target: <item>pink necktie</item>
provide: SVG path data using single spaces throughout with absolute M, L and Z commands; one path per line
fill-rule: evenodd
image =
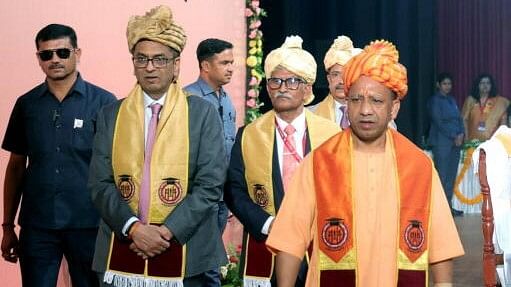
M 290 182 L 292 176 L 295 169 L 298 165 L 298 162 L 295 157 L 294 153 L 296 153 L 296 147 L 295 140 L 293 135 L 297 130 L 290 124 L 284 129 L 286 136 L 285 141 L 289 142 L 287 146 L 284 142 L 283 163 L 283 179 L 284 191 L 286 191 Z M 288 145 L 292 147 L 292 149 L 289 148 Z
M 139 219 L 144 223 L 148 223 L 147 220 L 151 192 L 150 187 L 150 171 L 152 152 L 153 146 L 155 139 L 158 120 L 158 116 L 162 106 L 157 103 L 150 106 L 151 107 L 152 115 L 149 123 L 146 143 L 145 146 L 144 167 L 141 183 L 140 197 L 139 202 Z
M 341 121 L 340 122 L 340 126 L 343 130 L 347 128 L 350 125 L 346 111 L 346 106 L 340 106 L 340 109 L 342 113 Z

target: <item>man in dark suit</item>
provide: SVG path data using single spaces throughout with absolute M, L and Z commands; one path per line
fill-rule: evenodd
M 265 72 L 267 79 L 267 88 L 274 109 L 239 131 L 232 151 L 225 197 L 226 204 L 244 226 L 245 230 L 241 268 L 245 286 L 267 286 L 270 282 L 274 285 L 272 256 L 265 246 L 265 241 L 277 212 L 294 169 L 305 155 L 341 129 L 333 122 L 315 115 L 304 109 L 304 104 L 313 100 L 312 88 L 316 75 L 316 65 L 313 56 L 301 48 L 302 39 L 297 36 L 290 36 L 281 47 L 273 51 L 266 57 Z M 304 264 L 298 282 L 298 287 L 305 283 L 306 264 Z
M 98 117 L 98 131 L 95 139 L 89 184 L 93 200 L 102 218 L 97 240 L 93 267 L 99 274 L 100 280 L 104 286 L 125 286 L 126 281 L 138 286 L 163 285 L 203 286 L 205 272 L 226 263 L 226 256 L 217 222 L 218 215 L 217 206 L 222 194 L 221 188 L 225 177 L 226 165 L 221 123 L 214 106 L 198 97 L 185 94 L 177 82 L 179 72 L 180 54 L 185 44 L 186 37 L 182 28 L 173 22 L 170 8 L 160 5 L 142 16 L 134 17 L 130 20 L 127 30 L 129 49 L 133 56 L 134 72 L 138 83 L 129 95 L 123 101 L 105 108 Z
M 2 255 L 5 261 L 16 263 L 19 255 L 23 286 L 56 286 L 59 268 L 64 255 L 67 260 L 73 286 L 97 286 L 96 276 L 91 267 L 99 220 L 86 187 L 97 113 L 101 107 L 116 100 L 112 94 L 94 85 L 83 80 L 77 69 L 82 50 L 78 47 L 76 33 L 71 27 L 59 24 L 50 24 L 39 31 L 35 40 L 39 64 L 46 77 L 45 81 L 17 99 L 9 121 L 2 148 L 10 152 L 5 178 L 4 193 L 4 210 L 2 246 Z M 20 234 L 19 241 L 15 231 L 14 221 L 22 197 L 23 198 L 19 214 Z

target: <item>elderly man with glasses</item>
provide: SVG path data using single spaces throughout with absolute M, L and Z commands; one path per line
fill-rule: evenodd
M 144 15 L 131 18 L 127 28 L 128 45 L 133 57 L 134 72 L 138 83 L 123 101 L 102 110 L 98 117 L 98 129 L 93 152 L 89 185 L 94 203 L 98 209 L 102 218 L 97 240 L 93 269 L 98 272 L 100 283 L 105 286 L 204 286 L 205 279 L 204 272 L 218 268 L 227 261 L 217 222 L 218 212 L 217 206 L 221 196 L 227 167 L 221 122 L 217 111 L 213 105 L 197 96 L 186 94 L 178 82 L 180 55 L 185 45 L 186 35 L 182 28 L 174 21 L 169 6 L 157 6 Z
M 311 54 L 302 49 L 302 39 L 297 36 L 288 37 L 283 45 L 269 54 L 265 62 L 266 86 L 274 109 L 239 131 L 232 151 L 227 183 L 224 198 L 228 206 L 245 227 L 245 233 L 242 254 L 244 286 L 268 286 L 275 283 L 272 254 L 265 248 L 265 241 L 270 231 L 274 217 L 277 213 L 294 170 L 305 155 L 340 130 L 335 123 L 315 115 L 304 108 L 304 104 L 312 101 L 312 86 L 316 77 L 316 63 Z M 298 280 L 302 285 L 305 281 L 306 267 L 304 262 Z
M 99 221 L 99 216 L 93 205 L 86 187 L 97 113 L 101 107 L 115 101 L 115 97 L 110 93 L 83 80 L 76 68 L 82 52 L 78 47 L 76 33 L 71 27 L 58 24 L 50 24 L 39 31 L 35 40 L 39 65 L 46 76 L 45 82 L 37 86 L 17 100 L 9 121 L 2 148 L 10 152 L 10 157 L 5 176 L 4 195 L 4 210 L 2 248 L 2 257 L 9 262 L 16 262 L 19 256 L 23 286 L 55 286 L 60 265 L 63 255 L 67 260 L 73 286 L 97 286 L 95 273 L 91 269 L 94 247 Z M 19 241 L 15 232 L 14 220 L 22 199 L 18 223 L 21 227 Z

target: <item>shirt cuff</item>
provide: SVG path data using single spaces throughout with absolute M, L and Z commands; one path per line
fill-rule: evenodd
M 269 233 L 269 229 L 275 217 L 274 216 L 270 216 L 266 221 L 263 226 L 261 230 L 261 233 L 265 235 L 268 235 Z
M 122 229 L 122 234 L 127 237 L 128 235 L 127 233 L 130 226 L 134 223 L 140 220 L 136 217 L 134 216 L 130 218 L 129 218 L 125 224 Z

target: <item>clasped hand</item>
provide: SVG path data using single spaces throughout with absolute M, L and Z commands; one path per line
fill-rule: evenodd
M 135 229 L 131 237 L 133 241 L 130 245 L 130 249 L 136 253 L 136 254 L 144 259 L 150 258 L 160 254 L 164 252 L 170 245 L 169 241 L 172 239 L 173 235 L 167 227 L 163 225 L 159 226 L 151 225 L 146 225 L 138 222 L 139 226 Z

